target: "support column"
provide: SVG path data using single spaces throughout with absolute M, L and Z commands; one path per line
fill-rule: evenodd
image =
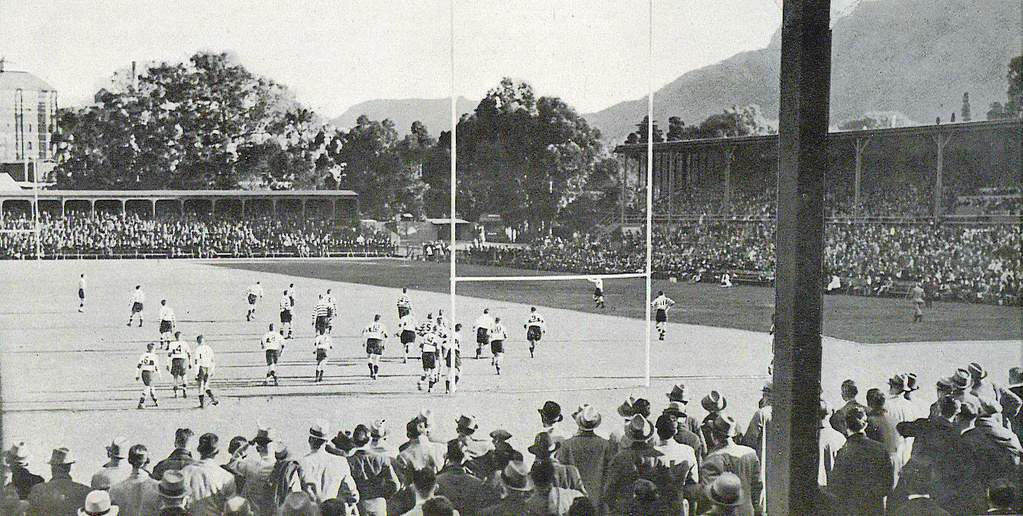
M 936 218 L 942 216 L 942 208 L 941 204 L 943 185 L 942 187 L 943 165 L 943 150 L 953 137 L 951 132 L 946 136 L 940 133 L 932 136 L 932 140 L 936 143 L 937 149 L 936 170 L 934 192 L 934 202 L 933 213 Z
M 149 199 L 149 200 L 151 207 L 151 215 L 153 220 L 155 221 L 156 219 L 156 199 Z
M 672 151 L 669 156 L 668 179 L 667 218 L 669 229 L 672 221 L 673 201 L 676 192 L 675 175 L 678 155 Z
M 828 169 L 828 129 L 831 65 L 830 0 L 784 0 L 781 47 L 779 150 L 776 250 L 776 324 L 773 379 L 773 419 L 769 428 L 765 457 L 768 515 L 816 514 L 818 460 L 818 418 L 821 375 L 822 274 L 823 270 L 825 173 Z
M 859 220 L 861 216 L 860 196 L 861 184 L 862 154 L 872 138 L 868 136 L 866 139 L 862 140 L 858 137 L 855 141 L 855 167 L 854 190 L 854 219 Z
M 277 214 L 277 201 L 276 197 L 271 199 L 272 209 L 272 215 L 276 220 Z

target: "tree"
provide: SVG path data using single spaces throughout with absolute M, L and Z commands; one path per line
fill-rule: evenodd
M 675 116 L 668 119 L 668 131 L 666 137 L 667 141 L 675 141 L 682 140 L 685 132 L 685 123 L 679 117 Z
M 996 120 L 1000 119 L 1005 118 L 1005 110 L 1000 102 L 995 101 L 990 104 L 989 109 L 986 114 L 987 120 Z
M 314 139 L 321 124 L 315 114 L 299 105 L 290 91 L 271 80 L 251 74 L 230 55 L 199 52 L 183 63 L 161 63 L 152 65 L 135 80 L 122 71 L 115 73 L 109 86 L 97 93 L 94 106 L 60 110 L 62 141 L 68 144 L 54 177 L 61 188 L 147 188 L 236 188 L 243 182 L 265 187 L 289 187 L 294 184 L 316 184 L 321 181 L 312 177 L 317 150 Z
M 1008 118 L 1018 118 L 1023 116 L 1023 55 L 1019 55 L 1011 59 L 1007 76 L 1009 85 L 1007 92 L 1007 102 L 1004 107 L 1004 116 Z
M 640 122 L 636 124 L 636 131 L 629 136 L 635 135 L 635 143 L 647 143 L 647 138 L 649 130 L 648 125 L 649 118 L 645 115 Z M 653 135 L 653 140 L 655 143 L 664 141 L 664 135 L 654 120 L 652 131 Z
M 963 95 L 963 99 L 961 111 L 961 117 L 964 122 L 969 122 L 971 119 L 971 112 L 969 100 L 969 95 L 967 91 Z

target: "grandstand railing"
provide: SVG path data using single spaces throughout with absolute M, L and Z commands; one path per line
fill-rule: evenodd
M 655 224 L 663 224 L 724 223 L 775 223 L 775 217 L 753 217 L 710 215 L 673 215 L 669 218 L 668 214 L 661 213 L 652 215 L 652 219 Z M 934 217 L 880 216 L 858 217 L 826 217 L 826 223 L 839 224 L 867 223 L 902 224 L 912 224 L 931 223 L 935 221 Z M 1019 215 L 999 214 L 1001 215 L 944 215 L 938 218 L 938 222 L 956 224 L 1020 224 L 1023 220 L 1023 216 Z M 642 214 L 629 214 L 624 217 L 624 224 L 645 224 L 646 216 Z
M 134 252 L 92 250 L 88 251 L 64 251 L 44 254 L 41 258 L 45 260 L 94 260 L 117 259 L 206 259 L 229 258 L 318 258 L 326 257 L 335 258 L 359 258 L 392 257 L 397 256 L 395 249 L 368 249 L 302 253 L 297 251 L 266 251 L 237 253 L 229 252 L 205 251 L 173 251 L 169 250 L 153 251 L 132 251 Z M 4 255 L 0 256 L 0 260 L 36 259 L 34 253 L 28 253 L 23 256 Z

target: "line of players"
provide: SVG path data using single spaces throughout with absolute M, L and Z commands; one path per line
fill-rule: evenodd
M 455 324 L 453 330 L 440 309 L 436 318 L 429 312 L 423 324 L 417 324 L 406 287 L 396 301 L 399 318 L 398 336 L 403 348 L 403 363 L 407 363 L 410 348 L 419 343 L 423 373 L 417 383 L 417 389 L 430 392 L 441 376 L 438 358 L 443 357 L 447 374 L 445 393 L 455 391 L 461 372 L 461 324 Z M 215 367 L 212 350 L 209 345 L 202 343 L 202 335 L 198 335 L 195 358 L 178 332 L 174 332 L 175 314 L 164 299 L 160 301 L 160 344 L 168 353 L 175 398 L 180 387 L 183 398 L 187 397 L 185 374 L 194 364 L 198 369 L 197 380 L 200 408 L 205 406 L 204 394 L 214 406 L 218 402 L 209 387 L 209 379 Z M 279 384 L 276 369 L 282 353 L 293 332 L 294 284 L 283 292 L 280 302 L 280 327 L 277 331 L 272 323 L 260 342 L 268 366 L 263 385 Z M 329 352 L 334 347 L 330 334 L 338 312 L 336 302 L 328 288 L 319 298 L 313 309 L 315 371 L 314 382 L 322 382 Z M 491 364 L 499 376 L 504 357 L 504 344 L 508 334 L 500 318 L 491 316 L 489 309 L 485 308 L 472 327 L 477 342 L 475 358 L 479 359 L 484 348 L 489 346 L 492 354 Z M 363 330 L 370 379 L 377 380 L 388 331 L 377 313 L 372 322 Z M 138 408 L 143 408 L 146 397 L 151 398 L 155 407 L 157 402 L 152 385 L 154 374 L 162 376 L 154 350 L 155 344 L 151 342 L 137 365 L 137 380 L 144 382 Z M 524 325 L 531 358 L 535 357 L 535 350 L 546 331 L 546 319 L 533 306 Z M 666 313 L 675 303 L 660 291 L 651 304 L 654 309 L 659 340 L 665 340 Z M 253 321 L 257 302 L 266 294 L 258 281 L 246 290 L 247 307 L 246 320 Z M 136 314 L 141 328 L 145 294 L 138 284 L 131 298 L 131 309 L 127 324 L 130 328 Z M 601 281 L 597 277 L 594 299 L 597 308 L 603 308 L 604 302 Z M 456 369 L 451 376 L 451 366 Z

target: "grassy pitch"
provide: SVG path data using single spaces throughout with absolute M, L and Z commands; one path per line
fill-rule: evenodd
M 677 300 L 666 342 L 654 340 L 651 351 L 651 387 L 643 387 L 645 322 L 633 316 L 644 312 L 642 282 L 619 280 L 604 283 L 615 312 L 595 313 L 588 282 L 460 285 L 456 319 L 465 325 L 463 351 L 467 356 L 459 392 L 449 396 L 415 390 L 421 368 L 419 360 L 401 363 L 401 351 L 395 338 L 388 339 L 379 380 L 369 380 L 359 333 L 375 312 L 393 330 L 396 325 L 397 287 L 408 284 L 416 312 L 422 317 L 427 311 L 449 310 L 444 264 L 410 264 L 392 260 L 291 260 L 278 262 L 159 261 L 0 262 L 0 401 L 2 401 L 4 447 L 16 440 L 25 440 L 33 452 L 31 470 L 47 475 L 44 462 L 53 446 L 68 445 L 79 458 L 72 475 L 85 481 L 104 460 L 103 442 L 124 435 L 131 443 L 145 443 L 158 461 L 171 451 L 173 429 L 186 426 L 200 433 L 215 431 L 224 443 L 235 434 L 251 437 L 258 421 L 274 428 L 291 448 L 303 453 L 307 426 L 316 417 L 348 429 L 383 416 L 388 419 L 395 446 L 403 440 L 404 422 L 425 408 L 436 414 L 436 433 L 440 439 L 454 437 L 454 420 L 460 413 L 476 413 L 483 431 L 501 427 L 513 433 L 513 446 L 524 450 L 541 426 L 536 411 L 549 398 L 563 405 L 567 432 L 574 427 L 567 417 L 579 403 L 593 403 L 605 416 L 599 431 L 606 435 L 620 420 L 613 410 L 627 396 L 648 396 L 658 413 L 672 384 L 683 381 L 694 402 L 689 405 L 697 418 L 703 416 L 698 401 L 708 390 L 717 389 L 729 399 L 729 411 L 744 426 L 754 411 L 770 357 L 767 331 L 771 297 L 764 290 L 732 289 L 664 283 L 665 290 Z M 946 338 L 901 338 L 910 307 L 894 299 L 890 309 L 873 307 L 869 321 L 854 313 L 846 327 L 863 327 L 863 339 L 824 338 L 824 397 L 836 404 L 839 383 L 849 376 L 859 382 L 863 391 L 897 372 L 916 371 L 924 388 L 920 403 L 930 402 L 934 379 L 971 360 L 984 364 L 1002 382 L 1009 365 L 1020 363 L 1019 310 L 969 305 L 936 308 L 931 324 L 966 313 L 960 320 L 985 322 L 1003 334 L 977 330 L 978 335 L 964 341 L 970 325 Z M 201 332 L 218 354 L 213 387 L 222 402 L 217 406 L 199 410 L 193 382 L 187 399 L 170 399 L 169 373 L 157 384 L 160 407 L 136 410 L 141 385 L 134 380 L 136 362 L 147 343 L 158 340 L 156 319 L 160 299 L 167 299 L 179 319 L 178 327 L 190 343 Z M 262 386 L 265 366 L 258 338 L 276 321 L 281 291 L 294 282 L 296 291 L 295 338 L 286 345 L 279 370 L 280 387 Z M 314 384 L 311 310 L 318 293 L 330 287 L 340 306 L 340 320 L 333 333 L 335 343 L 324 383 Z M 489 353 L 473 361 L 470 326 L 484 305 L 492 308 L 508 324 L 506 367 L 500 377 L 490 368 Z M 537 305 L 547 319 L 548 329 L 534 359 L 530 359 L 522 328 L 530 303 Z M 141 283 L 148 297 L 143 328 L 126 327 L 131 289 Z M 256 322 L 245 322 L 245 288 L 261 279 L 268 296 L 259 302 Z M 77 313 L 77 274 L 86 272 L 88 287 L 87 312 Z M 871 332 L 898 335 L 898 340 L 927 340 L 913 344 L 879 344 L 894 339 L 870 338 Z M 834 318 L 834 303 L 862 302 L 828 297 L 826 318 Z M 460 265 L 459 274 L 481 273 Z

